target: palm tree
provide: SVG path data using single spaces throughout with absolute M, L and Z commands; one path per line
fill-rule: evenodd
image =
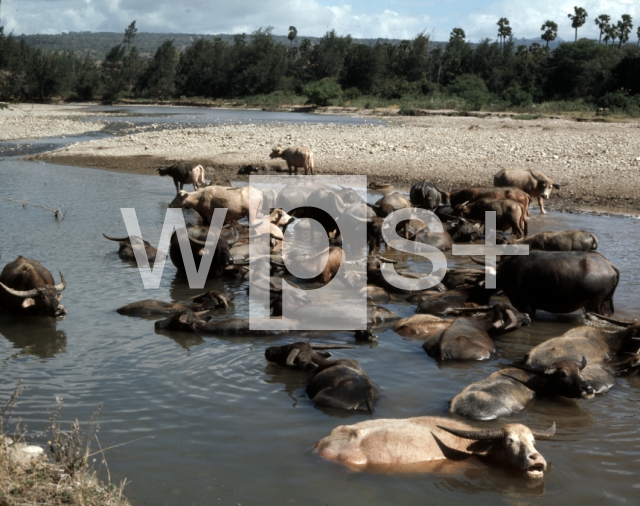
M 455 40 L 464 41 L 466 37 L 466 35 L 463 29 L 459 28 L 454 28 L 451 33 L 449 41 L 451 42 Z
M 632 17 L 627 14 L 623 14 L 622 19 L 618 22 L 616 26 L 618 30 L 619 44 L 619 48 L 629 40 L 629 36 L 633 27 L 632 22 Z
M 572 27 L 575 28 L 575 41 L 577 41 L 577 34 L 578 28 L 584 25 L 586 21 L 588 14 L 584 8 L 575 6 L 574 9 L 574 14 L 569 13 L 568 16 L 572 21 Z
M 615 25 L 610 25 L 605 31 L 605 40 L 608 46 L 608 41 L 611 40 L 613 45 L 614 43 L 615 45 L 615 40 L 617 39 L 619 34 L 618 31 L 618 27 Z
M 603 34 L 605 30 L 609 25 L 610 20 L 610 16 L 605 14 L 600 14 L 594 21 L 600 30 L 599 43 L 601 43 L 602 37 Z
M 501 47 L 504 47 L 504 43 L 506 40 L 506 38 L 512 36 L 512 30 L 509 24 L 509 20 L 503 17 L 499 20 L 497 24 L 499 28 L 497 34 L 499 39 L 502 39 L 502 43 Z
M 549 42 L 555 40 L 557 36 L 558 26 L 556 23 L 548 19 L 541 27 L 542 33 L 541 38 L 547 42 L 546 47 L 548 51 Z
M 297 36 L 297 28 L 294 26 L 290 26 L 289 29 L 288 38 L 290 41 L 290 43 L 291 45 Z

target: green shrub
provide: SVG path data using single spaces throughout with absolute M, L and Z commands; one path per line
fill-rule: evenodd
M 630 96 L 620 91 L 611 93 L 607 93 L 598 100 L 598 106 L 604 108 L 608 108 L 613 112 L 632 114 L 636 114 L 640 113 L 640 102 L 637 97 Z
M 478 76 L 471 74 L 463 74 L 455 79 L 447 88 L 450 92 L 465 100 L 472 109 L 480 109 L 485 104 L 491 102 L 492 96 L 488 89 L 486 84 L 483 79 Z
M 533 100 L 533 96 L 529 93 L 523 90 L 516 86 L 511 86 L 505 90 L 502 94 L 502 99 L 507 102 L 514 106 L 528 106 L 532 104 Z
M 332 101 L 340 99 L 342 95 L 342 90 L 339 84 L 334 80 L 329 78 L 325 78 L 321 80 L 309 83 L 303 87 L 303 93 L 308 99 L 308 103 L 320 106 L 329 106 Z

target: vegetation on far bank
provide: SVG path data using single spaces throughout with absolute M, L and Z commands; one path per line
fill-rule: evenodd
M 425 33 L 399 43 L 381 42 L 371 45 L 355 43 L 350 36 L 340 36 L 332 30 L 315 42 L 305 39 L 296 45 L 297 30 L 291 26 L 288 44 L 278 40 L 269 28 L 257 30 L 250 35 L 238 34 L 227 40 L 198 38 L 180 52 L 172 40 L 163 41 L 152 57 L 142 56 L 137 47 L 135 20 L 126 28 L 122 42 L 110 48 L 101 60 L 68 52 L 47 51 L 27 45 L 0 29 L 0 101 L 100 100 L 110 104 L 120 100 L 169 101 L 223 101 L 270 109 L 285 105 L 340 106 L 371 108 L 395 106 L 407 113 L 420 109 L 453 109 L 459 111 L 512 111 L 519 114 L 591 114 L 640 116 L 640 47 L 628 43 L 633 24 L 630 16 L 625 15 L 617 24 L 602 20 L 601 41 L 581 39 L 573 43 L 562 43 L 554 49 L 535 43 L 515 47 L 512 30 L 506 17 L 498 21 L 498 41 L 484 40 L 472 46 L 461 28 L 453 28 L 447 45 L 433 44 Z M 542 27 L 542 39 L 551 42 L 557 37 L 557 24 L 549 20 Z M 587 14 L 576 11 L 577 18 L 571 18 L 577 32 Z

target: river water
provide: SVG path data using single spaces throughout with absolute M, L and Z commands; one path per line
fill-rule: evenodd
M 114 309 L 140 299 L 182 300 L 193 294 L 168 261 L 159 290 L 145 291 L 136 268 L 118 259 L 117 246 L 100 235 L 126 236 L 120 208 L 135 207 L 144 237 L 157 244 L 168 202 L 175 195 L 170 179 L 46 164 L 9 157 L 0 162 L 0 267 L 21 255 L 41 261 L 59 279 L 57 272 L 62 271 L 68 283 L 63 302 L 69 314 L 63 321 L 26 321 L 0 315 L 0 395 L 6 399 L 20 379 L 27 387 L 16 409 L 32 436 L 44 430 L 57 396 L 63 398 L 62 420 L 86 422 L 101 404 L 99 440 L 103 448 L 122 445 L 105 452 L 112 481 L 128 480 L 125 492 L 134 505 L 233 504 L 404 505 L 421 504 L 637 504 L 640 497 L 640 377 L 622 378 L 609 393 L 584 401 L 539 400 L 509 419 L 545 429 L 555 420 L 558 431 L 553 440 L 539 442 L 537 447 L 551 465 L 544 480 L 534 484 L 499 469 L 472 463 L 442 472 L 391 475 L 354 472 L 315 456 L 311 446 L 338 425 L 370 419 L 447 414 L 447 402 L 461 389 L 525 354 L 529 348 L 582 322 L 578 316 L 541 316 L 534 324 L 499 339 L 499 357 L 488 362 L 439 365 L 425 354 L 418 341 L 381 330 L 377 345 L 356 345 L 350 332 L 333 332 L 313 336 L 322 343 L 354 343 L 356 350 L 335 350 L 334 356 L 356 358 L 384 393 L 372 415 L 317 410 L 305 395 L 306 375 L 266 363 L 264 348 L 306 338 L 306 334 L 268 338 L 201 337 L 194 334 L 156 334 L 152 320 L 119 316 Z M 616 317 L 628 320 L 640 314 L 640 275 L 638 271 L 639 220 L 634 218 L 553 213 L 540 217 L 535 206 L 529 232 L 582 228 L 599 236 L 599 250 L 622 271 L 615 297 Z M 228 280 L 207 283 L 206 290 L 226 286 L 238 296 L 228 311 L 242 317 L 249 313 L 244 283 Z M 50 212 L 5 201 L 6 197 L 65 209 L 65 220 L 56 221 Z M 387 306 L 402 316 L 413 315 L 414 307 L 397 301 Z M 483 424 L 490 428 L 505 423 L 499 421 Z M 34 440 L 46 445 L 46 435 Z

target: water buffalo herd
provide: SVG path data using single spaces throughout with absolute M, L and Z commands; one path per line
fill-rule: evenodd
M 407 194 L 392 191 L 391 184 L 370 184 L 370 191 L 384 196 L 371 202 L 356 191 L 297 178 L 278 192 L 250 187 L 203 186 L 198 164 L 177 163 L 158 172 L 173 177 L 178 195 L 167 205 L 174 208 L 193 209 L 200 223 L 188 225 L 187 233 L 196 267 L 208 250 L 206 239 L 215 209 L 226 208 L 225 224 L 215 246 L 209 278 L 247 278 L 248 289 L 267 292 L 266 321 L 279 323 L 251 329 L 249 319 L 221 316 L 233 309 L 232 300 L 245 294 L 226 290 L 203 292 L 181 301 L 143 300 L 116 309 L 127 316 L 164 317 L 154 323 L 158 333 L 185 332 L 207 335 L 272 335 L 292 337 L 290 344 L 266 348 L 265 359 L 276 366 L 293 369 L 308 377 L 307 394 L 320 409 L 373 411 L 382 392 L 354 358 L 331 358 L 326 346 L 295 339 L 310 315 L 307 295 L 285 289 L 286 284 L 311 288 L 336 282 L 346 290 L 365 285 L 359 294 L 367 305 L 367 330 L 356 331 L 356 339 L 375 340 L 374 330 L 387 328 L 420 342 L 428 355 L 439 362 L 493 360 L 497 347 L 492 337 L 535 323 L 537 312 L 568 313 L 584 309 L 589 318 L 607 321 L 622 330 L 610 331 L 588 324 L 554 337 L 530 350 L 522 359 L 463 389 L 448 404 L 454 418 L 422 417 L 403 419 L 378 419 L 336 428 L 315 446 L 319 454 L 357 469 L 382 468 L 395 470 L 423 462 L 472 457 L 509 467 L 531 478 L 543 477 L 547 462 L 535 449 L 533 440 L 552 437 L 556 426 L 540 432 L 519 424 L 506 424 L 498 429 L 479 429 L 458 418 L 480 421 L 502 418 L 525 408 L 532 399 L 562 397 L 581 399 L 605 392 L 615 384 L 615 374 L 635 374 L 639 369 L 639 323 L 613 321 L 613 296 L 621 274 L 616 267 L 596 250 L 599 241 L 586 231 L 544 232 L 528 237 L 529 201 L 536 196 L 543 214 L 542 200 L 558 185 L 538 171 L 504 170 L 495 175 L 494 187 L 473 187 L 448 192 L 428 181 L 417 182 Z M 393 229 L 403 238 L 449 250 L 454 242 L 483 240 L 485 211 L 497 211 L 497 229 L 512 232 L 501 236 L 504 242 L 529 245 L 529 255 L 502 256 L 495 271 L 496 288 L 486 288 L 483 269 L 448 269 L 441 282 L 425 291 L 399 288 L 385 278 L 386 267 L 398 261 L 384 237 L 389 231 L 385 219 L 396 210 L 419 207 L 435 213 L 443 222 L 442 232 L 431 231 L 424 221 L 412 218 Z M 0 274 L 0 309 L 32 316 L 61 318 L 67 313 L 59 301 L 66 284 L 64 276 L 57 285 L 49 271 L 39 263 L 21 256 L 6 265 Z M 300 167 L 314 175 L 313 155 L 308 148 L 277 148 L 270 155 L 285 159 L 290 173 Z M 140 238 L 105 238 L 120 242 L 119 254 L 123 260 L 135 262 L 134 248 L 139 248 L 152 263 L 162 254 Z M 168 257 L 184 277 L 186 248 L 181 247 L 174 231 Z M 416 315 L 402 319 L 383 305 L 393 299 L 416 305 Z M 359 251 L 340 231 L 348 223 L 367 236 L 367 247 Z M 288 251 L 282 245 L 291 228 L 295 237 L 307 237 L 307 251 Z M 311 310 L 329 320 L 334 319 L 341 301 L 326 301 Z M 318 244 L 304 217 L 321 223 L 325 247 Z M 267 266 L 266 274 L 249 276 L 249 264 L 257 258 Z M 262 249 L 251 250 L 251 237 L 263 237 Z M 406 268 L 397 270 L 406 278 L 422 277 Z M 354 262 L 346 261 L 345 251 L 360 258 Z M 185 192 L 181 186 L 192 183 L 195 192 Z M 318 214 L 315 203 L 323 204 L 324 214 Z M 283 307 L 294 308 L 283 317 Z

